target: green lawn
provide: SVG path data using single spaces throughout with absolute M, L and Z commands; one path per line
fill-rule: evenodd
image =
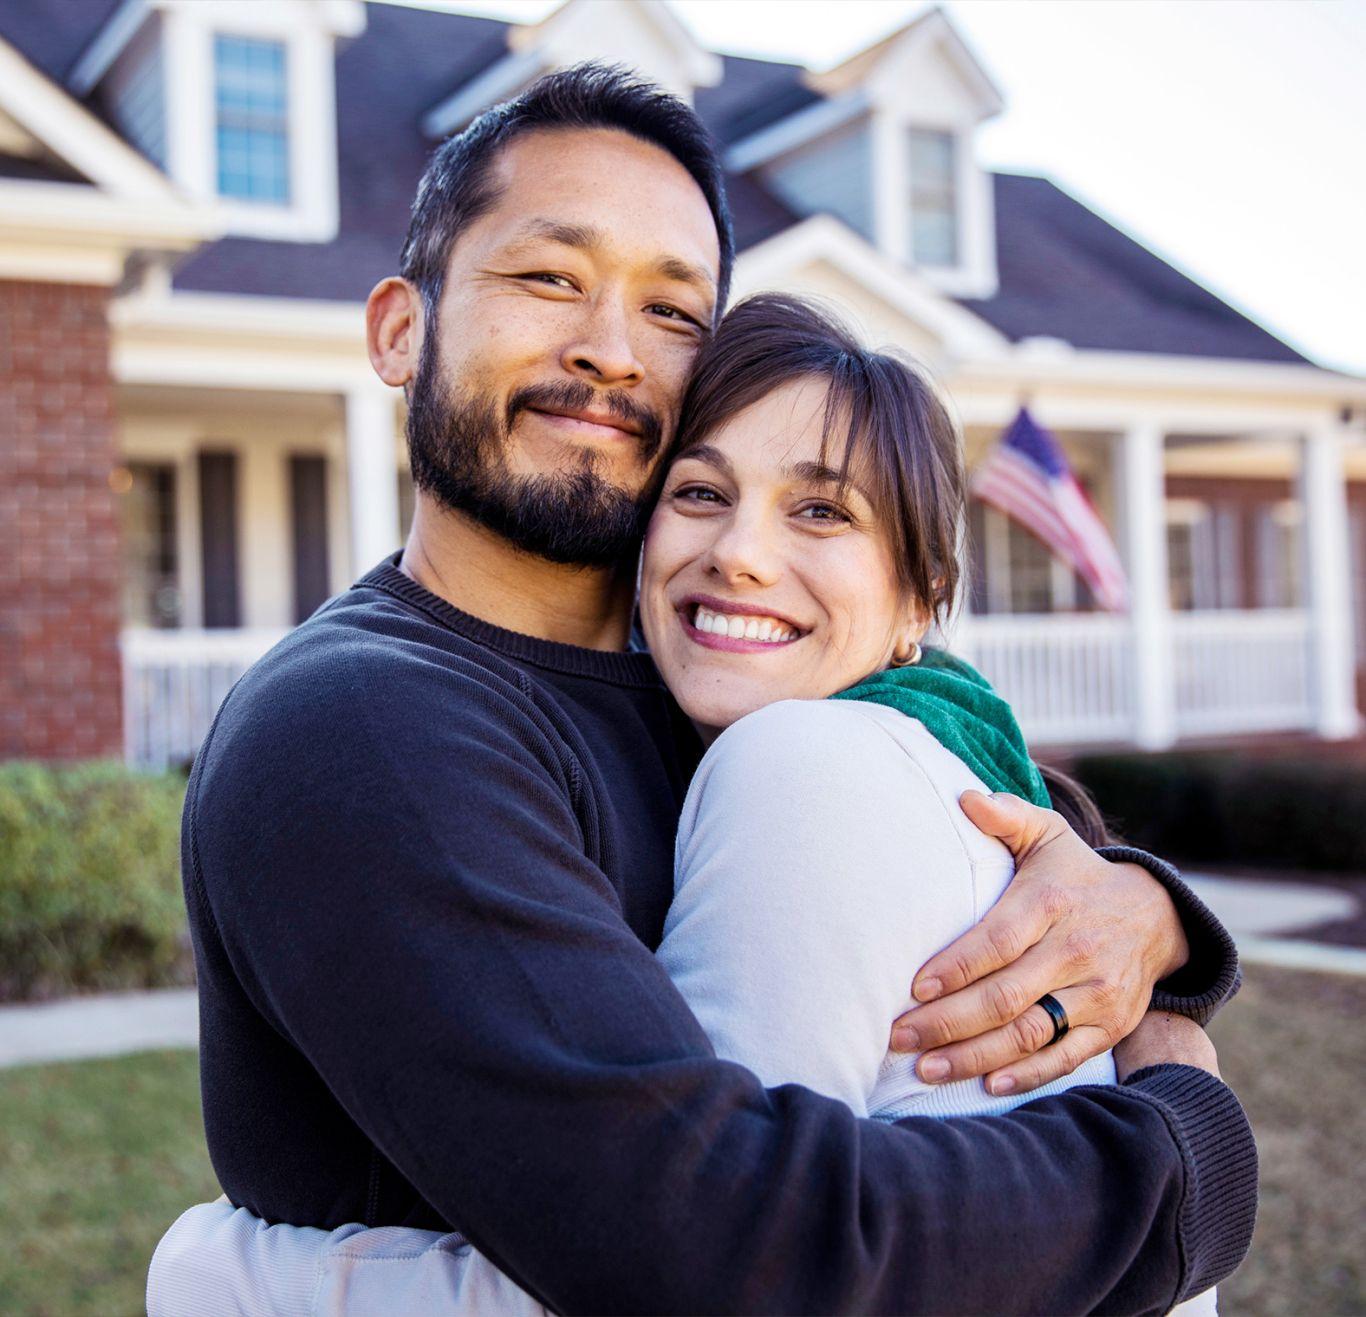
M 166 1053 L 0 1072 L 0 1267 L 0 1310 L 15 1317 L 139 1314 L 147 1261 L 160 1232 L 186 1204 L 218 1193 L 201 1139 L 196 1060 L 191 1053 Z M 1366 1314 L 1366 1121 L 1359 1080 L 1366 1071 L 1366 981 L 1252 968 L 1243 994 L 1220 1018 L 1213 1030 L 1225 1075 L 1241 1095 L 1256 1128 L 1262 1155 L 1263 1200 L 1253 1254 L 1221 1294 L 1222 1317 L 1297 1317 L 1301 1314 Z
M 146 1267 L 157 1238 L 187 1204 L 219 1193 L 202 1139 L 197 1058 L 193 1052 L 157 1052 L 113 1059 L 0 1071 L 0 1239 L 0 1312 L 38 1317 L 116 1316 L 143 1313 Z

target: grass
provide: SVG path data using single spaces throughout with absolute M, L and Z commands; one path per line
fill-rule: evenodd
M 146 1266 L 158 1237 L 185 1206 L 220 1193 L 205 1150 L 201 1126 L 197 1058 L 193 1052 L 156 1052 L 112 1059 L 0 1071 L 0 1239 L 0 1310 L 18 1317 L 119 1317 L 143 1312 Z
M 0 1238 L 0 1309 L 14 1317 L 111 1317 L 142 1312 L 145 1269 L 158 1236 L 184 1206 L 219 1192 L 201 1140 L 196 1058 L 189 1052 L 161 1052 L 108 1060 L 0 1071 Z M 1366 1073 L 1366 1041 L 1359 1023 L 1366 1014 L 1366 980 L 1251 967 L 1243 994 L 1212 1028 L 1225 1076 L 1240 1094 L 1256 1129 L 1262 1156 L 1262 1205 L 1252 1253 L 1238 1274 L 1221 1288 L 1222 1317 L 1297 1317 L 1301 1314 L 1366 1314 L 1366 1121 L 1360 1099 L 1360 1076 Z

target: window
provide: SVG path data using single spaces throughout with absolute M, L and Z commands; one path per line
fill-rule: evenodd
M 217 189 L 221 196 L 268 204 L 287 205 L 290 199 L 289 174 L 288 109 L 285 45 L 280 41 L 218 35 L 214 39 L 215 103 L 217 154 Z
M 112 472 L 111 485 L 120 496 L 119 504 L 124 562 L 123 616 L 126 625 L 169 629 L 181 625 L 181 598 L 178 575 L 175 468 L 169 464 L 133 462 Z
M 1091 609 L 1093 602 L 1086 585 L 1031 532 L 996 509 L 974 498 L 968 508 L 969 560 L 971 566 L 970 605 L 972 612 L 981 615 L 1065 612 Z
M 1255 517 L 1259 589 L 1259 606 L 1266 608 L 1292 608 L 1300 606 L 1303 598 L 1303 515 L 1300 503 L 1292 499 L 1259 505 Z
M 911 184 L 912 258 L 916 264 L 951 268 L 958 263 L 958 214 L 955 141 L 952 132 L 911 128 L 909 135 L 910 176 Z
M 1237 503 L 1211 502 L 1195 498 L 1169 498 L 1166 503 L 1166 517 L 1170 607 L 1176 611 L 1242 608 L 1242 548 L 1241 515 Z

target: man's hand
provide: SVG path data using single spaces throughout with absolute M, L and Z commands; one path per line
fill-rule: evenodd
M 1201 1026 L 1186 1018 L 1168 1012 L 1154 1011 L 1145 1014 L 1135 1029 L 1116 1045 L 1114 1056 L 1118 1076 L 1121 1081 L 1145 1067 L 1166 1063 L 1186 1064 L 1203 1069 L 1220 1079 L 1216 1050 Z
M 996 1095 L 1028 1091 L 1069 1073 L 1132 1032 L 1147 1011 L 1154 984 L 1183 965 L 1189 952 L 1174 905 L 1163 887 L 1139 866 L 1106 861 L 1082 841 L 1058 814 L 1009 795 L 965 792 L 960 802 L 977 828 L 1004 841 L 1016 858 L 1017 872 L 1003 895 L 979 923 L 924 965 L 911 989 L 921 1005 L 901 1017 L 893 1027 L 892 1047 L 902 1052 L 923 1051 L 916 1067 L 924 1080 L 937 1083 L 987 1074 L 986 1089 Z M 1071 1031 L 1051 1047 L 1052 1021 L 1036 1001 L 1051 992 L 1067 1012 Z

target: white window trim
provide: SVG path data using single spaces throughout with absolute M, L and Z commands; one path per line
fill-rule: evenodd
M 308 242 L 330 241 L 338 231 L 337 145 L 335 115 L 335 52 L 333 34 L 320 25 L 301 21 L 294 7 L 273 4 L 221 6 L 211 3 L 195 6 L 178 6 L 165 10 L 163 64 L 166 73 L 167 159 L 170 174 L 193 195 L 210 204 L 226 234 Z M 219 35 L 278 40 L 286 46 L 290 203 L 252 202 L 220 197 L 217 191 L 216 116 L 214 38 Z
M 949 296 L 990 297 L 998 286 L 995 240 L 994 201 L 990 174 L 976 161 L 973 126 L 913 119 L 887 107 L 877 107 L 872 114 L 873 196 L 874 229 L 878 247 L 898 261 L 912 266 L 928 282 Z M 912 249 L 912 193 L 910 173 L 909 131 L 913 128 L 945 132 L 952 135 L 956 176 L 958 262 L 952 266 L 939 267 L 916 264 Z

